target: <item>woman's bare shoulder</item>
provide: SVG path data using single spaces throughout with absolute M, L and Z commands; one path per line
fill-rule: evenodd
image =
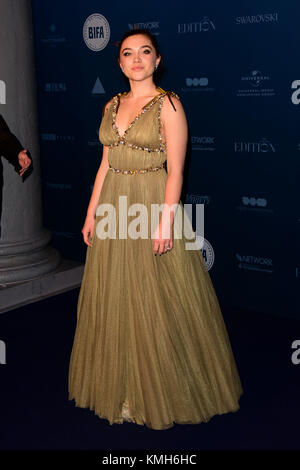
M 108 109 L 114 100 L 118 95 L 114 95 L 111 99 L 108 100 L 110 101 L 107 101 L 103 108 L 102 113 L 102 117 L 103 117 L 105 113 Z
M 165 91 L 161 94 L 165 96 L 164 99 L 162 110 L 162 118 L 167 118 L 175 114 L 175 113 L 180 114 L 184 113 L 184 111 L 180 98 L 176 92 L 172 91 Z

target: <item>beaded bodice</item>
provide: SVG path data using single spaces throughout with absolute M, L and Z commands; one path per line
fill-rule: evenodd
M 116 125 L 116 117 L 118 108 L 120 101 L 121 93 L 113 97 L 106 111 L 103 116 L 99 131 L 99 137 L 102 144 L 109 147 L 109 164 L 117 168 L 146 168 L 162 164 L 166 159 L 166 144 L 163 140 L 161 129 L 161 110 L 165 96 L 178 96 L 173 92 L 168 92 L 158 88 L 159 94 L 143 107 L 141 111 L 130 124 L 123 135 L 120 135 L 119 131 Z

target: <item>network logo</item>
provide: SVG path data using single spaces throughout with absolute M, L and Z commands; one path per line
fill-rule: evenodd
M 261 257 L 263 256 L 249 255 L 245 255 L 238 253 L 236 253 L 236 258 L 238 262 L 238 267 L 239 269 L 243 269 L 257 271 L 261 271 L 271 273 L 273 273 L 274 268 L 273 267 L 273 261 L 271 258 Z
M 151 21 L 149 22 L 130 23 L 128 23 L 128 26 L 130 30 L 139 29 L 145 29 L 150 30 L 152 34 L 157 35 L 159 34 L 159 22 L 157 21 Z

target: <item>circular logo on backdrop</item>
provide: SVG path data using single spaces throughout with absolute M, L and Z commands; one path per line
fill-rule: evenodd
M 203 245 L 201 248 L 202 253 L 204 260 L 206 264 L 207 270 L 209 271 L 213 265 L 215 258 L 214 251 L 212 246 L 208 240 L 204 238 L 204 241 L 202 238 L 201 242 Z
M 96 13 L 89 16 L 85 21 L 83 28 L 83 36 L 85 43 L 89 49 L 95 51 L 99 51 L 104 49 L 108 43 L 110 38 L 110 27 L 108 22 L 106 18 L 100 14 Z

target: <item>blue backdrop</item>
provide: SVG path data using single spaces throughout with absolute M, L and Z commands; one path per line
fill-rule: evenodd
M 182 202 L 205 205 L 205 237 L 213 248 L 215 260 L 210 272 L 221 304 L 300 318 L 299 300 L 300 266 L 299 240 L 300 236 L 299 179 L 300 140 L 299 119 L 300 108 L 299 29 L 300 3 L 292 0 L 288 2 L 259 0 L 232 2 L 209 1 L 209 5 L 198 2 L 151 2 L 146 9 L 141 1 L 105 3 L 98 0 L 42 0 L 33 0 L 33 10 L 39 109 L 44 210 L 44 224 L 53 234 L 53 243 L 65 257 L 84 261 L 86 249 L 81 232 L 96 172 L 101 161 L 102 149 L 97 137 L 103 106 L 114 94 L 128 89 L 117 64 L 117 49 L 114 44 L 125 31 L 136 26 L 147 28 L 158 37 L 165 63 L 165 73 L 159 85 L 165 89 L 175 91 L 180 97 L 188 118 L 190 137 Z

